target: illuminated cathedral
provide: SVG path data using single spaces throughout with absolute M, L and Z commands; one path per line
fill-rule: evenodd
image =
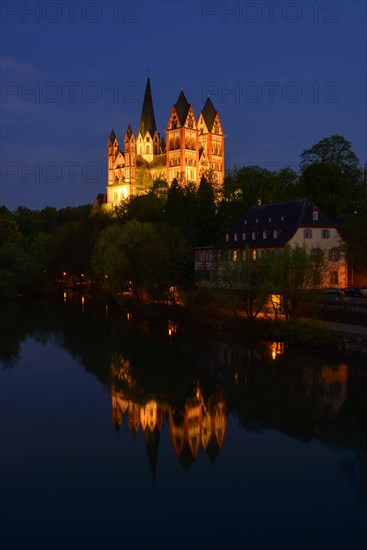
M 224 175 L 224 135 L 219 115 L 209 96 L 197 120 L 192 106 L 187 99 L 182 89 L 176 102 L 172 107 L 165 132 L 166 139 L 158 132 L 155 119 L 150 79 L 148 76 L 144 97 L 139 128 L 136 135 L 130 123 L 126 131 L 121 148 L 114 130 L 112 130 L 107 144 L 108 166 L 108 181 L 106 193 L 107 206 L 114 206 L 124 199 L 147 191 L 154 180 L 161 179 L 170 184 L 175 178 L 182 185 L 191 182 L 199 184 L 202 176 L 217 184 L 223 183 Z

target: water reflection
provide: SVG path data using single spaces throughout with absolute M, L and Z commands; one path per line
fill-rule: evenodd
M 116 390 L 112 385 L 111 391 L 112 405 L 112 421 L 117 434 L 126 416 L 130 434 L 134 440 L 139 430 L 143 432 L 152 477 L 155 480 L 160 434 L 166 421 L 169 425 L 169 436 L 176 456 L 187 474 L 192 464 L 197 458 L 201 446 L 211 462 L 214 463 L 223 445 L 225 435 L 227 428 L 227 413 L 224 401 L 213 401 L 205 402 L 200 389 L 197 388 L 196 395 L 186 401 L 183 407 L 171 407 L 168 402 L 159 402 L 154 399 L 140 403 L 130 399 L 121 391 Z
M 156 386 L 163 391 L 153 396 L 140 371 L 142 364 L 137 367 L 122 352 L 113 354 L 111 358 L 110 371 L 113 425 L 118 433 L 126 416 L 131 436 L 135 438 L 140 429 L 143 434 L 152 476 L 155 480 L 160 435 L 163 427 L 168 422 L 170 441 L 177 458 L 187 474 L 198 455 L 201 447 L 213 464 L 222 449 L 228 423 L 227 412 L 228 408 L 236 414 L 245 429 L 258 431 L 270 427 L 304 441 L 314 438 L 329 438 L 329 426 L 339 422 L 338 416 L 342 416 L 343 407 L 348 399 L 348 365 L 344 362 L 331 365 L 308 363 L 300 368 L 283 363 L 281 369 L 273 369 L 264 362 L 264 357 L 273 347 L 272 342 L 265 347 L 265 354 L 241 346 L 220 342 L 211 342 L 208 366 L 221 376 L 221 381 L 214 384 L 208 382 L 205 376 L 201 376 L 205 391 L 196 378 L 192 379 L 189 388 L 189 396 L 179 404 L 176 395 L 167 396 L 163 384 Z M 155 376 L 160 377 L 160 369 L 156 367 Z
M 66 350 L 111 393 L 113 424 L 118 431 L 125 421 L 133 438 L 139 431 L 143 436 L 148 454 L 151 473 L 155 478 L 160 437 L 167 436 L 179 463 L 187 473 L 201 453 L 214 462 L 225 451 L 229 428 L 228 413 L 235 417 L 241 430 L 258 432 L 272 429 L 306 442 L 316 439 L 329 446 L 353 450 L 359 458 L 355 463 L 341 464 L 341 469 L 358 487 L 359 495 L 366 495 L 366 428 L 367 410 L 366 389 L 367 383 L 365 366 L 356 362 L 346 362 L 330 355 L 299 353 L 298 350 L 287 349 L 279 342 L 252 343 L 230 336 L 207 334 L 172 321 L 137 324 L 135 313 L 127 322 L 126 315 L 104 303 L 90 308 L 90 296 L 83 294 L 85 311 L 81 316 L 81 295 L 69 296 L 65 305 L 61 294 L 61 307 L 50 308 L 50 303 L 29 303 L 5 304 L 0 311 L 2 330 L 0 334 L 0 360 L 5 368 L 16 367 L 22 343 L 28 336 L 44 344 L 49 341 Z

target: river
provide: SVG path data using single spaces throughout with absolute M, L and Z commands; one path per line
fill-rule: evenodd
M 163 549 L 276 549 L 359 549 L 367 545 L 367 463 L 366 440 L 367 414 L 367 370 L 363 363 L 328 353 L 285 348 L 280 342 L 252 342 L 244 338 L 195 330 L 172 321 L 140 321 L 105 304 L 67 295 L 57 302 L 3 303 L 0 314 L 1 480 L 1 540 L 4 549 L 113 549 L 125 547 Z

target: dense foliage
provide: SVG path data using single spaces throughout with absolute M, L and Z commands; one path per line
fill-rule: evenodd
M 350 143 L 341 136 L 332 136 L 323 140 L 301 154 L 301 170 L 299 174 L 287 168 L 273 171 L 257 166 L 245 166 L 228 174 L 221 188 L 203 178 L 199 186 L 190 183 L 182 187 L 175 179 L 169 187 L 165 181 L 157 180 L 147 193 L 122 202 L 114 209 L 113 216 L 103 212 L 91 215 L 91 205 L 56 210 L 50 206 L 36 212 L 22 206 L 10 213 L 4 206 L 0 210 L 0 299 L 43 292 L 51 282 L 67 280 L 77 285 L 87 281 L 116 293 L 128 289 L 140 300 L 150 297 L 174 303 L 177 297 L 174 289 L 192 285 L 193 277 L 192 248 L 216 243 L 227 227 L 231 225 L 253 205 L 302 198 L 308 198 L 333 220 L 339 214 L 350 215 L 346 221 L 347 233 L 355 261 L 363 264 L 367 256 L 365 232 L 366 227 L 365 192 L 357 158 L 351 149 Z M 247 275 L 249 312 L 258 307 L 252 290 L 253 282 L 261 279 L 249 261 Z

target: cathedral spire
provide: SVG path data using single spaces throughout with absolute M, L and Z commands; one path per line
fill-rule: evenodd
M 152 95 L 150 81 L 150 76 L 148 76 L 144 98 L 143 105 L 140 122 L 140 132 L 143 138 L 145 136 L 146 132 L 150 132 L 151 138 L 157 130 L 154 113 Z
M 183 89 L 181 89 L 179 96 L 175 105 L 175 107 L 179 120 L 182 126 L 184 124 L 189 110 L 190 106 L 183 91 Z
M 203 109 L 202 112 L 203 117 L 209 132 L 211 132 L 213 127 L 217 112 L 211 100 L 209 94 L 208 96 Z

